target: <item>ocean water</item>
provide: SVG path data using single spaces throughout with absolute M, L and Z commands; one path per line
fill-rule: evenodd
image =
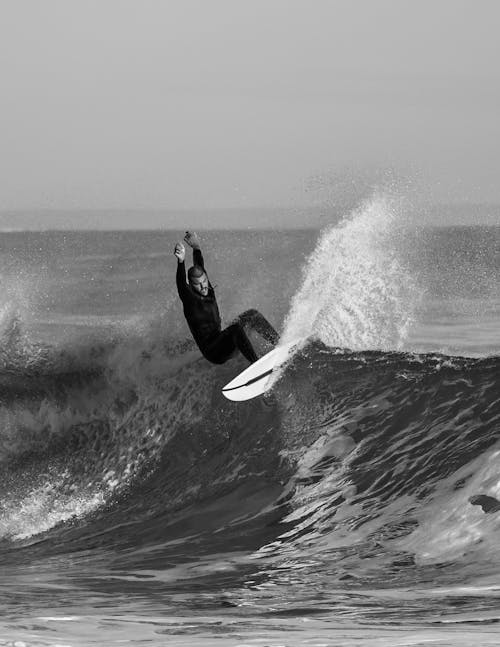
M 500 619 L 500 282 L 500 227 L 420 228 L 385 198 L 378 197 L 319 231 L 201 231 L 206 264 L 226 323 L 246 308 L 258 307 L 277 328 L 283 340 L 303 340 L 274 383 L 270 397 L 239 404 L 225 400 L 219 389 L 247 364 L 239 356 L 222 366 L 209 365 L 192 344 L 176 292 L 173 247 L 182 232 L 5 232 L 0 237 L 0 602 L 0 645 L 271 645 L 497 645 Z M 260 353 L 267 349 L 254 337 Z

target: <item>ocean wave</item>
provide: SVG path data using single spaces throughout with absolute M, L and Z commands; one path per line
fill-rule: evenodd
M 51 357 L 33 370 L 19 366 L 19 388 L 3 391 L 0 413 L 2 477 L 0 484 L 0 529 L 4 540 L 24 542 L 39 535 L 62 532 L 71 523 L 73 548 L 98 526 L 107 528 L 104 541 L 137 545 L 165 541 L 164 529 L 180 514 L 189 517 L 194 505 L 219 501 L 210 520 L 212 532 L 275 511 L 272 533 L 262 531 L 253 556 L 274 570 L 295 561 L 335 560 L 338 583 L 347 573 L 357 581 L 400 581 L 415 576 L 415 569 L 446 563 L 489 564 L 500 520 L 500 479 L 497 474 L 500 409 L 498 357 L 478 359 L 379 351 L 359 352 L 329 348 L 317 340 L 308 342 L 288 364 L 268 399 L 236 404 L 224 400 L 219 389 L 243 363 L 214 367 L 201 360 L 191 343 L 137 345 L 137 340 L 125 340 L 86 350 L 98 359 L 92 372 L 80 364 L 79 355 Z M 224 496 L 254 483 L 246 499 L 230 511 Z M 126 522 L 137 528 L 126 540 L 113 530 Z M 202 528 L 187 524 L 187 537 L 207 530 L 206 519 Z M 452 579 L 452 569 L 439 571 Z M 368 571 L 366 557 L 372 555 Z

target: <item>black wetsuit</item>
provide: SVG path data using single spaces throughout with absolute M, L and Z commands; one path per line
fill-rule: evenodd
M 183 304 L 184 314 L 194 339 L 200 350 L 206 359 L 215 364 L 220 364 L 224 363 L 233 356 L 237 349 L 253 364 L 258 358 L 244 330 L 244 326 L 250 325 L 273 345 L 277 343 L 278 335 L 269 322 L 256 310 L 249 310 L 239 316 L 237 320 L 225 329 L 221 330 L 221 320 L 214 290 L 210 282 L 207 297 L 197 293 L 186 281 L 186 272 L 184 262 L 178 262 L 176 280 L 179 296 Z M 203 257 L 200 249 L 193 249 L 193 263 L 205 270 Z

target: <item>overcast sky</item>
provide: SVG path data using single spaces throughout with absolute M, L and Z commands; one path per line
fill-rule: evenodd
M 363 182 L 389 168 L 438 202 L 500 202 L 500 2 L 491 0 L 1 0 L 0 45 L 1 112 L 0 129 L 0 210 L 136 209 L 191 209 L 318 204 L 338 181 Z

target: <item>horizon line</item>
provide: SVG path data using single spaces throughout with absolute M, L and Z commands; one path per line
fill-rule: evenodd
M 139 228 L 135 227 L 113 228 L 62 228 L 10 228 L 2 229 L 0 225 L 0 234 L 19 233 L 112 233 L 120 233 L 127 232 L 131 233 L 162 232 L 175 232 L 182 231 L 182 228 L 171 228 L 147 227 Z M 245 232 L 249 233 L 261 231 L 314 231 L 323 229 L 322 225 L 312 226 L 292 226 L 284 227 L 280 226 L 254 227 L 207 227 L 199 226 L 195 228 L 199 231 L 225 232 L 229 231 L 241 233 Z M 415 225 L 415 229 L 432 229 L 475 228 L 500 228 L 500 223 L 496 224 L 482 223 L 472 223 L 442 224 L 428 223 L 423 225 Z
M 10 213 L 54 213 L 105 212 L 128 213 L 142 212 L 163 213 L 191 212 L 236 211 L 249 211 L 253 210 L 268 211 L 284 210 L 288 211 L 305 210 L 319 210 L 343 208 L 340 204 L 317 204 L 299 205 L 263 205 L 229 206 L 214 206 L 206 207 L 202 206 L 182 207 L 57 207 L 53 208 L 49 207 L 26 207 L 0 208 L 0 215 Z M 490 201 L 450 202 L 442 202 L 422 203 L 422 206 L 431 207 L 500 207 L 500 200 L 496 202 Z

